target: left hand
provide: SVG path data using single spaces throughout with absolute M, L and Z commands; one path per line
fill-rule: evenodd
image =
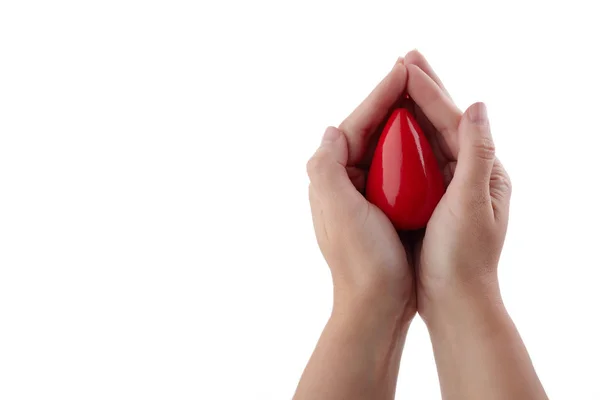
M 416 299 L 414 279 L 414 272 L 409 263 L 405 249 L 395 229 L 384 213 L 362 196 L 378 129 L 385 120 L 389 111 L 399 100 L 406 87 L 407 72 L 401 58 L 390 72 L 352 114 L 337 128 L 331 127 L 326 130 L 322 144 L 307 163 L 307 170 L 310 178 L 309 195 L 315 231 L 319 246 L 331 270 L 334 286 L 334 311 L 349 309 L 354 313 L 357 305 L 367 306 L 372 314 L 383 314 L 387 317 L 391 315 L 405 325 L 414 317 L 416 310 Z

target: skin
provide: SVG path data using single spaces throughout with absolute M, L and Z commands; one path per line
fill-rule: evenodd
M 331 270 L 334 290 L 334 303 L 332 313 L 298 385 L 294 399 L 394 399 L 402 351 L 409 326 L 417 310 L 427 325 L 433 345 L 443 399 L 508 399 L 547 399 L 524 345 L 502 302 L 498 282 L 497 267 L 507 228 L 511 188 L 510 179 L 496 156 L 485 106 L 476 102 L 463 113 L 454 104 L 438 77 L 420 52 L 412 51 L 399 60 L 376 88 L 338 128 L 328 127 L 322 143 L 306 165 L 310 179 L 309 196 L 317 242 Z M 399 104 L 410 108 L 427 136 L 446 178 L 447 190 L 424 231 L 399 235 L 385 215 L 362 195 L 378 131 L 392 107 Z M 413 101 L 408 103 L 400 95 L 407 91 Z

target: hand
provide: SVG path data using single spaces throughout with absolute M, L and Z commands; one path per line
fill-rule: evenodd
M 452 298 L 478 296 L 499 297 L 497 281 L 497 267 L 507 228 L 511 185 L 508 175 L 496 157 L 485 106 L 481 103 L 474 104 L 463 114 L 454 104 L 441 83 L 423 56 L 416 52 L 411 52 L 405 58 L 408 74 L 408 92 L 416 105 L 414 112 L 418 121 L 426 133 L 443 170 L 448 184 L 447 191 L 436 208 L 428 224 L 422 241 L 417 241 L 414 248 L 418 282 L 418 310 L 427 323 Z
M 330 127 L 325 132 L 322 143 L 306 165 L 310 179 L 309 194 L 314 226 L 319 246 L 331 270 L 334 286 L 334 302 L 332 314 L 304 371 L 294 396 L 295 400 L 321 398 L 350 400 L 357 399 L 393 399 L 403 347 L 409 325 L 416 312 L 414 273 L 407 260 L 407 254 L 394 227 L 382 211 L 368 202 L 363 196 L 367 172 L 377 140 L 376 134 L 380 125 L 385 122 L 388 112 L 401 97 L 406 88 L 408 74 L 400 59 L 391 71 L 353 113 L 337 128 Z
M 418 52 L 412 52 L 405 57 L 408 74 L 408 92 L 415 103 L 415 111 L 420 124 L 427 132 L 447 179 L 447 191 L 436 208 L 427 226 L 422 240 L 417 240 L 414 252 L 417 275 L 418 309 L 429 330 L 444 399 L 548 399 L 522 340 L 501 299 L 497 274 L 497 267 L 507 228 L 511 187 L 508 175 L 496 157 L 485 106 L 481 103 L 473 104 L 463 115 L 454 104 L 424 58 Z
M 334 286 L 334 310 L 353 308 L 357 305 L 367 305 L 373 313 L 393 314 L 406 325 L 413 317 L 416 311 L 416 302 L 413 270 L 409 265 L 406 252 L 392 224 L 382 212 L 363 197 L 364 187 L 378 128 L 385 120 L 389 110 L 400 98 L 406 87 L 407 72 L 400 59 L 391 71 L 354 112 L 342 123 L 338 129 L 331 127 L 326 130 L 322 144 L 306 165 L 310 179 L 309 194 L 314 226 L 319 246 L 331 270 Z

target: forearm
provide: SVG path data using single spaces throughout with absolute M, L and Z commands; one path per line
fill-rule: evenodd
M 439 307 L 426 319 L 433 346 L 444 400 L 467 400 L 471 399 L 484 400 L 508 399 L 517 400 L 527 400 L 548 399 L 537 376 L 524 344 L 502 302 L 497 282 L 479 292 L 475 291 L 465 291 L 459 296 L 449 296 L 438 301 Z
M 299 383 L 294 400 L 322 399 L 333 400 L 362 400 L 366 399 L 381 400 L 393 399 L 397 380 L 400 359 L 409 324 L 402 314 L 382 315 L 366 307 L 341 309 L 335 308 L 325 328 Z

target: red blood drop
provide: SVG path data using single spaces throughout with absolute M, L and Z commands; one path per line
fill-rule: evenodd
M 415 230 L 425 227 L 439 201 L 443 195 L 445 190 L 443 177 L 430 145 L 412 114 L 406 109 L 401 108 L 393 111 L 384 128 L 376 148 L 368 176 L 366 188 L 366 198 L 384 212 L 398 230 Z

